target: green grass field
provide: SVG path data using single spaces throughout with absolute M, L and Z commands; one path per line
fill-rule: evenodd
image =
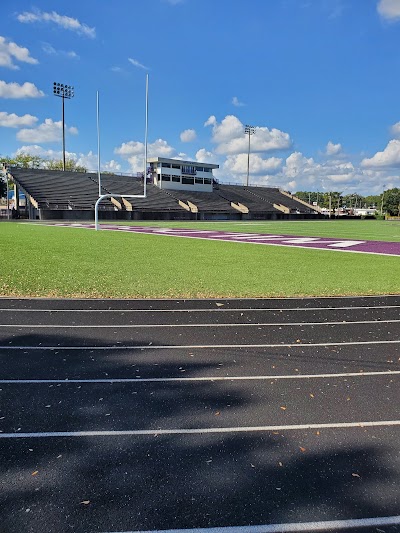
M 170 237 L 77 229 L 11 222 L 1 222 L 0 227 L 0 296 L 143 298 L 255 297 L 394 294 L 400 293 L 400 258 L 384 256 L 236 243 L 199 240 Z M 399 222 L 365 221 L 298 221 L 292 222 L 152 222 L 145 225 L 155 226 L 202 228 L 263 233 L 395 241 L 400 242 L 400 226 Z

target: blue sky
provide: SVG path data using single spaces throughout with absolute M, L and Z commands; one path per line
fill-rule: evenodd
M 247 170 L 247 140 L 244 134 L 245 123 L 258 126 L 251 140 L 250 183 L 282 187 L 288 190 L 340 190 L 346 193 L 379 194 L 384 187 L 400 187 L 400 0 L 113 0 L 88 0 L 65 3 L 43 0 L 35 2 L 3 0 L 0 6 L 0 154 L 11 156 L 21 151 L 61 159 L 61 99 L 53 96 L 53 81 L 75 86 L 75 97 L 65 104 L 67 155 L 90 169 L 97 169 L 96 90 L 100 92 L 101 163 L 103 170 L 135 173 L 143 168 L 145 77 L 149 74 L 149 156 L 172 157 L 220 164 L 220 169 L 214 173 L 223 182 L 244 183 Z

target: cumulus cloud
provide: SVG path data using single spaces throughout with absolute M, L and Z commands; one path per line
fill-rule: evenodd
M 38 118 L 29 114 L 26 114 L 22 116 L 19 116 L 13 113 L 10 114 L 6 112 L 0 112 L 0 127 L 4 127 L 19 128 L 24 126 L 29 127 L 33 126 L 38 120 Z
M 366 158 L 361 161 L 361 166 L 367 168 L 375 168 L 400 167 L 400 140 L 395 139 L 390 141 L 384 150 L 380 152 L 377 152 L 374 156 L 370 158 Z
M 248 147 L 248 139 L 244 132 L 245 127 L 239 119 L 233 115 L 227 115 L 219 124 L 213 115 L 206 121 L 205 126 L 212 126 L 212 140 L 216 145 L 216 153 L 228 155 L 247 153 Z M 257 127 L 255 133 L 251 139 L 251 152 L 266 152 L 274 150 L 285 149 L 290 148 L 292 143 L 289 134 L 274 128 L 270 129 L 266 127 Z
M 390 132 L 395 138 L 399 138 L 400 136 L 400 122 L 398 122 L 391 126 L 390 131 Z
M 251 174 L 273 174 L 277 172 L 283 160 L 280 158 L 273 157 L 265 159 L 256 154 L 251 154 L 249 169 Z M 247 154 L 240 154 L 236 155 L 228 155 L 223 165 L 223 168 L 230 173 L 243 176 L 247 174 L 247 165 L 248 159 Z
M 208 151 L 204 148 L 201 148 L 196 152 L 195 157 L 196 162 L 201 162 L 206 163 L 217 164 L 217 159 L 216 155 L 212 152 Z
M 31 143 L 45 143 L 59 141 L 62 137 L 62 121 L 55 122 L 51 119 L 48 118 L 36 128 L 30 129 L 21 129 L 17 134 L 17 138 L 19 141 Z M 66 127 L 66 132 L 75 135 L 79 132 L 76 127 Z
M 180 135 L 180 138 L 182 142 L 190 142 L 195 140 L 197 136 L 196 133 L 197 132 L 193 129 L 187 129 L 183 131 L 182 131 Z
M 133 65 L 136 67 L 146 70 L 149 70 L 149 68 L 144 65 L 137 60 L 132 58 L 128 58 L 128 61 Z
M 12 99 L 33 98 L 39 98 L 45 96 L 43 91 L 39 90 L 33 83 L 25 82 L 22 86 L 14 82 L 10 83 L 0 80 L 0 98 Z
M 143 170 L 144 151 L 145 151 L 144 143 L 136 141 L 129 141 L 122 144 L 114 149 L 114 153 L 121 156 L 121 157 L 129 162 L 132 172 L 144 171 Z M 178 158 L 182 159 L 174 148 L 168 144 L 164 139 L 158 139 L 154 142 L 148 144 L 148 157 L 153 157 Z
M 400 4 L 398 0 L 379 0 L 377 6 L 377 10 L 380 16 L 384 19 L 390 21 L 396 21 L 400 20 Z
M 242 102 L 240 102 L 237 96 L 233 96 L 232 100 L 232 104 L 236 107 L 242 107 L 246 105 Z
M 77 19 L 63 15 L 61 15 L 54 11 L 50 12 L 42 12 L 39 10 L 35 10 L 31 12 L 24 12 L 17 15 L 18 21 L 22 23 L 37 23 L 35 22 L 53 23 L 62 28 L 90 38 L 96 38 L 96 30 L 81 22 Z
M 331 156 L 339 154 L 342 150 L 342 146 L 340 143 L 336 144 L 332 143 L 334 142 L 329 141 L 326 146 L 326 152 L 325 152 L 327 156 Z
M 0 36 L 0 66 L 6 67 L 14 70 L 18 70 L 19 66 L 15 65 L 14 61 L 17 61 L 30 64 L 38 64 L 38 60 L 32 57 L 28 49 L 24 47 L 22 47 L 11 41 L 8 41 L 5 37 Z

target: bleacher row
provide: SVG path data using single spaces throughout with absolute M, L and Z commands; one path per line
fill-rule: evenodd
M 147 198 L 128 198 L 124 200 L 116 196 L 114 200 L 104 200 L 101 205 L 101 210 L 113 210 L 118 209 L 144 213 L 189 211 L 193 213 L 223 213 L 227 214 L 248 213 L 256 215 L 279 213 L 313 213 L 312 208 L 276 188 L 245 186 L 238 186 L 218 184 L 211 192 L 195 192 L 161 189 L 154 185 L 147 183 Z M 93 210 L 99 194 L 97 173 L 51 171 L 38 169 L 28 169 L 12 168 L 8 170 L 15 181 L 28 196 L 35 208 L 45 210 Z M 143 181 L 139 178 L 106 174 L 101 174 L 101 194 L 138 195 L 143 194 Z

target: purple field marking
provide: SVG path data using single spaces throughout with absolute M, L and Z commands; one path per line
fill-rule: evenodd
M 396 256 L 400 256 L 400 242 L 371 241 L 314 237 L 295 236 L 289 235 L 274 235 L 255 233 L 227 232 L 223 231 L 203 230 L 196 230 L 176 228 L 143 227 L 141 226 L 121 226 L 104 224 L 100 226 L 102 230 L 108 230 L 160 235 L 201 239 L 212 240 L 221 240 L 226 241 L 279 246 L 329 250 Z M 50 225 L 91 229 L 95 229 L 93 224 L 81 224 L 57 223 Z

